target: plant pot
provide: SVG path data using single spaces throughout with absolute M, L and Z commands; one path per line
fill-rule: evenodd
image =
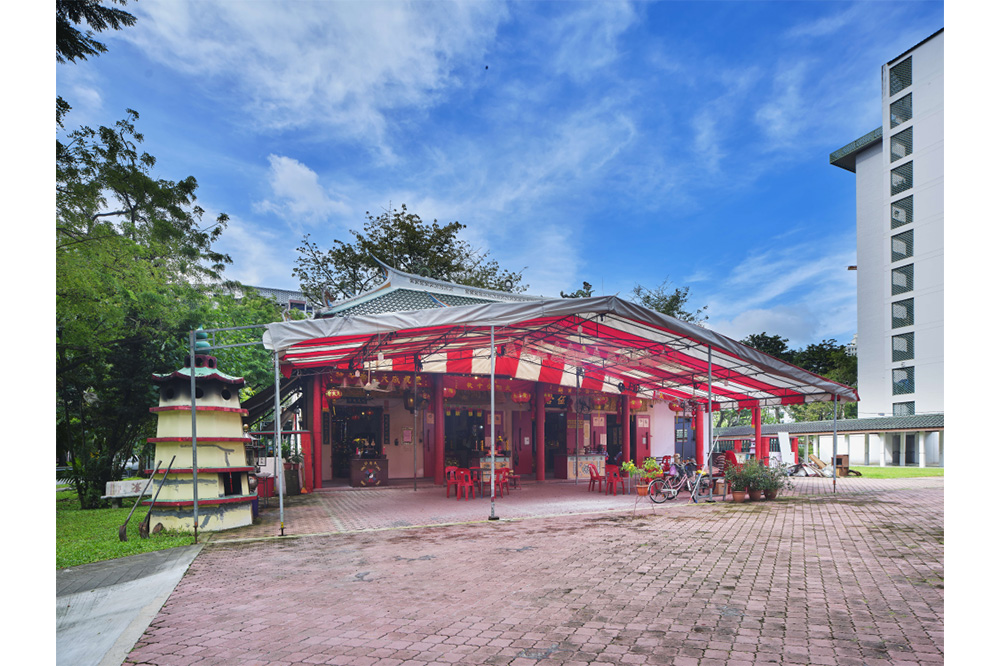
M 766 500 L 774 500 L 777 496 L 779 492 L 778 488 L 773 490 L 764 490 L 764 496 Z
M 732 497 L 732 501 L 739 503 L 745 501 L 746 495 L 746 491 L 741 491 L 733 490 L 731 491 Z
M 648 484 L 639 484 L 636 488 L 637 494 L 641 496 L 646 496 L 648 493 Z
M 299 468 L 299 464 L 297 463 L 293 463 L 285 462 L 284 465 L 284 469 L 287 470 L 293 470 L 297 471 Z
M 760 501 L 762 496 L 762 490 L 748 490 L 747 493 L 749 497 L 750 501 Z

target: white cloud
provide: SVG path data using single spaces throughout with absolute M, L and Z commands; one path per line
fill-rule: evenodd
M 335 214 L 347 214 L 351 211 L 343 202 L 333 199 L 319 182 L 319 176 L 307 166 L 292 158 L 272 154 L 267 157 L 270 165 L 268 176 L 269 183 L 276 200 L 264 200 L 255 204 L 255 208 L 260 211 L 274 213 L 285 219 L 293 228 L 301 229 L 302 223 L 311 224 L 325 220 Z
M 261 225 L 236 217 L 231 217 L 226 229 L 213 249 L 229 254 L 233 259 L 233 263 L 225 269 L 225 277 L 252 286 L 298 290 L 297 280 L 291 275 L 292 261 L 294 257 L 294 240 L 287 234 L 278 233 Z
M 437 102 L 443 91 L 462 85 L 459 73 L 474 65 L 478 71 L 483 55 L 505 13 L 505 7 L 489 2 L 375 3 L 322 2 L 260 3 L 161 0 L 141 3 L 135 9 L 141 20 L 126 34 L 152 58 L 202 81 L 207 91 L 242 111 L 231 123 L 252 123 L 269 131 L 321 127 L 373 147 L 387 159 L 393 158 L 385 117 L 397 110 L 418 111 Z
M 555 48 L 549 61 L 557 74 L 566 76 L 577 81 L 585 81 L 598 72 L 612 65 L 618 57 L 618 42 L 622 35 L 635 21 L 637 17 L 630 3 L 605 1 L 570 5 L 574 11 L 561 15 L 557 21 L 545 22 L 545 30 L 552 30 L 548 37 Z

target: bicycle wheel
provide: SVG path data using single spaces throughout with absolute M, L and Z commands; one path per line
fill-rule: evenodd
M 665 484 L 663 479 L 656 479 L 649 483 L 648 495 L 653 503 L 661 503 L 668 498 L 665 489 Z

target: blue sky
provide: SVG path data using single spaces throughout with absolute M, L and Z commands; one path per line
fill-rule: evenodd
M 854 175 L 830 165 L 828 154 L 880 125 L 880 66 L 945 25 L 943 2 L 306 2 L 266 2 L 143 0 L 126 8 L 139 18 L 135 27 L 101 35 L 109 53 L 82 63 L 56 66 L 56 89 L 73 106 L 68 125 L 111 125 L 128 107 L 138 111 L 146 150 L 158 158 L 157 175 L 176 180 L 192 174 L 199 180 L 199 203 L 211 214 L 225 211 L 232 219 L 218 247 L 235 259 L 227 274 L 248 284 L 295 289 L 295 249 L 306 232 L 323 248 L 363 227 L 365 214 L 404 204 L 424 219 L 468 224 L 464 237 L 508 268 L 523 269 L 529 293 L 556 296 L 589 281 L 597 293 L 629 296 L 635 284 L 689 286 L 691 307 L 707 306 L 708 327 L 737 339 L 762 331 L 787 337 L 794 348 L 827 338 L 848 342 L 855 332 L 855 234 Z

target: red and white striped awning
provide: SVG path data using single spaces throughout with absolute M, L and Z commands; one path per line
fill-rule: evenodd
M 857 401 L 857 391 L 779 360 L 705 328 L 684 322 L 612 296 L 489 304 L 348 317 L 285 322 L 269 324 L 263 338 L 265 348 L 278 351 L 286 367 L 343 370 L 413 372 L 416 363 L 420 372 L 489 376 L 491 328 L 496 352 L 495 376 L 576 388 L 578 375 L 581 390 L 667 400 L 693 400 L 703 404 L 708 400 L 710 362 L 713 409 L 787 405 L 834 399 Z

